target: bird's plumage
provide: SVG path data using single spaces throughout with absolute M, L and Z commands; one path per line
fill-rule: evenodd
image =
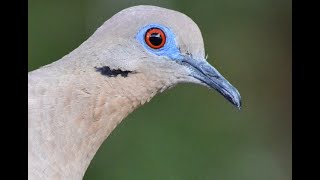
M 131 112 L 148 101 L 156 94 L 179 83 L 184 82 L 203 84 L 208 80 L 201 80 L 202 76 L 206 76 L 213 72 L 211 68 L 195 67 L 205 61 L 203 40 L 201 33 L 197 25 L 188 17 L 182 13 L 154 6 L 136 6 L 121 11 L 108 20 L 87 40 L 76 49 L 56 62 L 28 73 L 28 169 L 29 179 L 81 179 L 94 155 L 102 143 L 119 123 Z M 167 28 L 172 34 L 171 40 L 179 51 L 179 57 L 189 56 L 194 63 L 186 66 L 187 61 L 176 59 L 170 56 L 170 52 L 165 50 L 163 54 L 158 54 L 146 48 L 138 37 L 140 31 L 151 24 L 156 24 L 163 28 Z M 232 88 L 231 98 L 236 99 L 235 104 L 239 105 L 238 92 Z M 199 78 L 191 77 L 192 73 L 203 73 Z M 217 78 L 217 82 L 223 80 L 219 74 L 209 78 Z M 221 84 L 225 87 L 233 87 L 229 84 Z M 120 72 L 127 72 L 126 76 L 122 76 Z M 111 77 L 107 73 L 114 73 Z

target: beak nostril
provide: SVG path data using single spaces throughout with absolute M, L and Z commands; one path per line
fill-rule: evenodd
M 208 73 L 205 74 L 207 75 L 218 80 L 219 80 L 222 78 L 220 77 L 219 76 Z

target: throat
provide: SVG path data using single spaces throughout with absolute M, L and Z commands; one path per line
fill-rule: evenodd
M 93 71 L 89 74 L 78 75 L 77 77 L 71 76 L 60 78 L 54 78 L 54 81 L 45 81 L 39 86 L 34 86 L 34 89 L 29 87 L 29 100 L 28 108 L 29 114 L 28 149 L 30 163 L 28 170 L 34 172 L 34 177 L 44 172 L 48 178 L 57 179 L 81 179 L 95 154 L 103 142 L 123 119 L 130 113 L 140 106 L 147 102 L 155 95 L 166 85 L 166 81 L 154 81 L 155 78 L 138 73 L 134 73 L 130 71 L 113 70 L 108 67 L 96 68 L 103 76 L 98 73 Z M 47 88 L 53 84 L 55 88 Z M 84 83 L 79 83 L 79 79 Z

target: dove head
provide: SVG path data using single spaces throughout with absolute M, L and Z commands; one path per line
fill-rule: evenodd
M 194 21 L 186 15 L 176 11 L 154 6 L 141 5 L 128 8 L 123 10 L 116 14 L 104 23 L 88 40 L 86 44 L 90 46 L 90 54 L 98 58 L 94 67 L 106 67 L 105 71 L 108 72 L 114 71 L 127 73 L 125 78 L 141 73 L 157 81 L 162 80 L 167 82 L 166 86 L 170 87 L 180 83 L 193 83 L 203 85 L 215 90 L 221 94 L 236 107 L 240 108 L 241 104 L 241 100 L 239 92 L 212 66 L 206 60 L 203 39 L 200 30 Z

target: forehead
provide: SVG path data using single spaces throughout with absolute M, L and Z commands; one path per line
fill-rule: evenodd
M 184 14 L 179 12 L 163 8 L 152 6 L 137 6 L 128 8 L 121 11 L 109 19 L 98 31 L 107 31 L 110 35 L 110 31 L 114 36 L 120 36 L 128 38 L 134 38 L 137 33 L 144 27 L 150 24 L 159 24 L 169 28 L 175 36 L 175 40 L 177 44 L 182 52 L 188 52 L 203 58 L 204 56 L 204 48 L 202 36 L 200 31 L 198 27 L 194 21 L 190 18 Z

